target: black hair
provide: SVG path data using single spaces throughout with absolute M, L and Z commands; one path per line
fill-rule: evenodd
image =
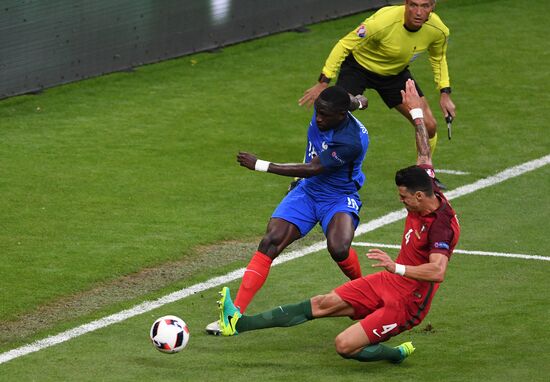
M 425 169 L 415 165 L 409 167 L 401 169 L 396 172 L 395 178 L 395 182 L 398 187 L 405 187 L 409 192 L 414 193 L 418 191 L 424 192 L 428 196 L 434 195 L 433 188 L 432 178 L 428 174 Z
M 319 100 L 323 102 L 325 107 L 331 111 L 337 112 L 348 111 L 350 108 L 351 101 L 348 92 L 343 88 L 339 86 L 331 86 L 322 91 L 319 96 Z

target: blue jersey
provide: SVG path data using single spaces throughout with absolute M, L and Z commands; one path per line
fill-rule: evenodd
M 316 112 L 314 111 L 308 130 L 308 141 L 306 149 L 305 162 L 309 163 L 315 156 L 319 156 L 322 166 L 326 169 L 323 173 L 303 180 L 305 191 L 313 195 L 320 196 L 324 195 L 328 196 L 346 194 L 354 194 L 362 187 L 365 181 L 365 176 L 361 169 L 369 144 L 368 130 L 349 111 L 346 119 L 336 128 L 324 132 L 320 131 L 316 123 Z

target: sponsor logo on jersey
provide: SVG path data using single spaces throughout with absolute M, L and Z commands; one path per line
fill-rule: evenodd
M 364 24 L 361 24 L 356 31 L 357 36 L 361 38 L 363 38 L 365 37 L 367 32 Z
M 342 160 L 342 159 L 338 157 L 337 153 L 334 150 L 331 154 L 332 157 L 336 160 L 342 164 L 346 163 Z
M 434 169 L 428 168 L 424 170 L 428 173 L 427 174 L 432 178 L 435 178 L 435 174 L 433 170 Z
M 448 244 L 444 242 L 436 242 L 434 245 L 435 248 L 447 249 L 448 251 L 449 247 L 450 249 L 449 244 Z

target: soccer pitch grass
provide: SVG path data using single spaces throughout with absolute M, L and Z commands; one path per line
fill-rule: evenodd
M 26 323 L 22 330 L 2 330 L 0 347 L 2 351 L 84 323 L 245 265 L 250 252 L 204 250 L 227 241 L 252 249 L 265 227 L 267 218 L 284 193 L 288 179 L 245 171 L 234 163 L 237 150 L 248 150 L 272 161 L 301 161 L 309 112 L 296 106 L 300 94 L 311 84 L 335 40 L 364 18 L 364 14 L 313 26 L 308 34 L 286 33 L 227 48 L 220 54 L 201 54 L 53 89 L 39 96 L 18 97 L 0 102 L 2 224 L 0 249 L 3 259 L 0 327 L 9 328 L 68 297 L 76 298 L 130 274 L 168 262 L 186 261 L 180 275 L 161 277 L 154 283 L 132 285 L 80 312 L 59 310 L 51 322 Z M 42 351 L 0 365 L 1 380 L 212 380 L 230 377 L 270 380 L 293 377 L 299 380 L 352 380 L 357 378 L 439 380 L 544 380 L 550 373 L 545 335 L 549 324 L 547 262 L 455 255 L 428 317 L 418 328 L 390 341 L 394 345 L 413 338 L 418 351 L 399 368 L 385 363 L 362 364 L 341 359 L 333 351 L 332 338 L 351 322 L 345 319 L 315 321 L 292 329 L 247 333 L 231 340 L 203 336 L 202 327 L 215 317 L 216 290 L 210 290 L 157 310 Z M 443 128 L 435 158 L 436 167 L 469 172 L 464 176 L 440 176 L 451 189 L 549 153 L 550 139 L 546 133 L 549 75 L 546 65 L 550 45 L 544 19 L 547 4 L 541 0 L 522 6 L 514 1 L 446 1 L 438 3 L 438 12 L 452 30 L 449 61 L 458 113 L 452 142 L 447 142 Z M 547 238 L 549 166 L 453 201 L 464 230 L 458 247 L 464 249 L 547 255 L 550 247 Z M 397 114 L 386 110 L 377 96 L 369 92 L 370 110 L 356 114 L 368 127 L 372 143 L 364 166 L 369 180 L 363 190 L 363 223 L 399 208 L 392 177 L 396 169 L 414 162 L 413 134 Z M 277 267 L 249 309 L 251 313 L 327 291 L 345 280 L 324 251 Z M 167 313 L 181 315 L 193 331 L 189 348 L 174 357 L 157 353 L 148 342 L 147 333 L 154 318 Z M 443 126 L 425 56 L 411 67 Z M 402 220 L 358 239 L 394 244 L 402 234 Z M 318 230 L 306 243 L 319 239 Z

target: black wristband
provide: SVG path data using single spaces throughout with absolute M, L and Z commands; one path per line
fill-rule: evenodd
M 319 75 L 318 82 L 323 83 L 328 83 L 326 84 L 330 83 L 331 79 L 327 77 L 322 73 Z
M 451 94 L 452 90 L 451 91 L 451 87 L 445 87 L 440 89 L 440 93 L 442 93 Z

